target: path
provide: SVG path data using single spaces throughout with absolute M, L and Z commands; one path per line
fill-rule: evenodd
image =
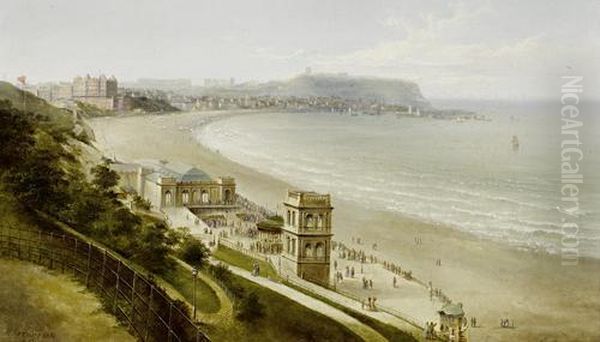
M 215 313 L 205 313 L 197 311 L 198 320 L 204 323 L 211 324 L 231 324 L 233 316 L 233 304 L 225 292 L 212 278 L 202 272 L 198 272 L 198 278 L 209 286 L 215 293 L 220 303 L 220 309 Z M 179 264 L 191 273 L 192 271 L 192 266 L 179 259 L 175 259 Z
M 338 309 L 321 301 L 314 298 L 280 283 L 262 277 L 252 276 L 250 272 L 228 264 L 229 269 L 236 275 L 240 276 L 259 285 L 274 291 L 300 304 L 324 315 L 342 324 L 366 341 L 387 341 L 387 339 L 373 329 Z
M 410 322 L 387 312 L 381 310 L 375 311 L 371 311 L 363 309 L 361 302 L 347 296 L 312 283 L 297 277 L 290 277 L 286 280 L 292 284 L 312 293 L 348 308 L 379 321 L 393 326 L 403 331 L 411 333 L 416 336 L 422 333 L 422 329 L 418 322 Z

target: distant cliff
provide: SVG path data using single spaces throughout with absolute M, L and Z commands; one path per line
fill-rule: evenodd
M 358 76 L 352 76 L 344 74 L 302 74 L 289 80 L 281 81 L 272 81 L 256 84 L 246 83 L 226 88 L 196 88 L 195 94 L 205 95 L 236 96 L 247 95 L 252 96 L 285 96 L 308 97 L 312 96 L 337 97 L 349 100 L 363 100 L 380 101 L 388 104 L 409 105 L 417 106 L 423 109 L 428 109 L 432 106 L 423 96 L 418 85 L 413 82 L 397 79 L 392 79 Z
M 412 105 L 416 105 L 429 108 L 430 104 L 422 95 L 417 83 L 396 79 L 388 79 L 371 77 L 351 76 L 344 74 L 313 74 L 315 75 L 304 74 L 283 82 L 270 82 L 263 85 L 261 91 L 265 94 L 306 97 L 311 96 L 335 96 L 346 99 L 356 100 L 361 99 L 385 102 L 389 104 Z

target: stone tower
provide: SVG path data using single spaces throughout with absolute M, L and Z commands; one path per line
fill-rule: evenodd
M 331 224 L 331 218 L 332 208 L 329 195 L 320 194 L 313 192 L 289 190 L 284 204 L 284 224 L 282 232 L 283 251 L 281 261 L 284 272 L 290 272 L 306 280 L 325 286 L 329 284 L 331 240 L 332 235 Z

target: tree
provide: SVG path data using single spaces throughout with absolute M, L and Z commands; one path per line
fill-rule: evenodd
M 178 249 L 178 256 L 189 264 L 198 268 L 203 266 L 210 255 L 210 251 L 206 245 L 199 240 L 191 236 L 187 236 Z
M 69 185 L 68 177 L 62 164 L 61 164 L 63 156 L 66 153 L 61 145 L 55 142 L 51 136 L 39 131 L 34 148 L 30 150 L 28 155 L 19 164 L 14 166 L 10 171 L 5 174 L 4 179 L 6 186 L 24 206 L 41 210 L 51 214 L 56 215 L 70 202 L 69 194 L 66 190 Z
M 112 191 L 114 187 L 118 184 L 119 176 L 116 171 L 110 169 L 109 165 L 109 161 L 105 161 L 101 164 L 99 164 L 92 168 L 91 171 L 93 178 L 92 184 L 97 190 L 109 195 L 112 197 L 115 197 L 114 192 Z
M 35 130 L 35 124 L 26 114 L 12 107 L 9 101 L 0 101 L 0 140 L 2 147 L 0 150 L 0 169 L 8 169 L 22 162 L 27 156 L 29 152 L 33 147 L 34 143 L 33 134 Z
M 252 322 L 257 320 L 263 317 L 265 309 L 264 305 L 260 302 L 259 297 L 253 290 L 246 296 L 241 300 L 236 317 L 241 321 Z
M 139 210 L 143 210 L 148 211 L 151 209 L 151 202 L 147 199 L 145 199 L 139 195 L 135 195 L 133 202 L 135 208 Z
M 133 259 L 152 272 L 160 274 L 165 272 L 173 266 L 173 262 L 168 256 L 173 247 L 173 242 L 167 235 L 168 228 L 164 222 L 159 222 L 157 223 L 146 224 L 142 226 L 140 234 L 137 237 L 137 243 L 133 255 Z

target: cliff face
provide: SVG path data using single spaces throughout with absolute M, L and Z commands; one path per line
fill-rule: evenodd
M 431 105 L 422 95 L 418 85 L 413 82 L 403 80 L 356 76 L 351 76 L 344 74 L 304 74 L 285 81 L 273 81 L 257 84 L 241 84 L 226 88 L 196 88 L 191 95 L 234 96 L 287 96 L 308 97 L 312 96 L 335 97 L 352 100 L 370 100 L 384 102 L 388 104 L 409 105 L 417 106 L 423 109 L 432 109 Z
M 285 82 L 273 82 L 267 83 L 261 91 L 264 94 L 307 97 L 308 96 L 335 96 L 347 99 L 351 99 L 355 100 L 360 99 L 380 101 L 391 104 L 410 105 L 426 108 L 432 107 L 422 94 L 417 83 L 396 79 L 389 79 L 369 77 L 350 76 L 342 74 L 316 74 L 314 75 L 301 75 Z

